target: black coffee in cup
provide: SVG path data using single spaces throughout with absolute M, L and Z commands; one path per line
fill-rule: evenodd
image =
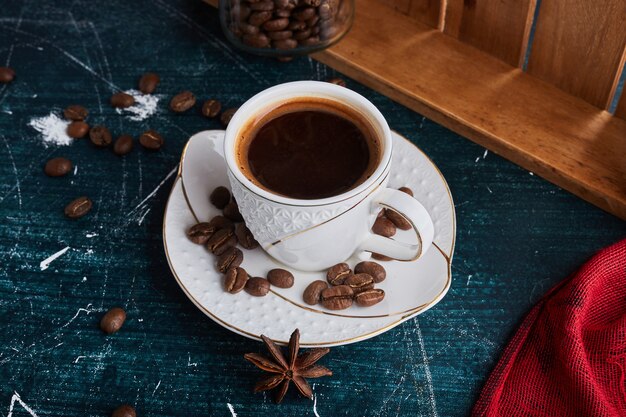
M 236 149 L 238 163 L 244 175 L 254 183 L 269 192 L 296 199 L 318 199 L 336 196 L 356 187 L 370 177 L 378 165 L 381 157 L 381 145 L 374 128 L 357 110 L 341 103 L 325 99 L 308 97 L 289 101 L 258 115 L 243 128 Z

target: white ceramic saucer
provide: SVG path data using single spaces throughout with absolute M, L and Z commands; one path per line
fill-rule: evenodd
M 406 185 L 414 191 L 416 197 L 429 211 L 435 226 L 434 243 L 426 254 L 415 262 L 381 262 L 387 272 L 387 279 L 376 286 L 385 290 L 386 298 L 377 305 L 367 308 L 357 306 L 341 311 L 329 311 L 320 306 L 310 307 L 302 301 L 303 290 L 313 280 L 326 278 L 324 273 L 293 271 L 297 281 L 291 289 L 273 288 L 268 296 L 257 298 L 243 292 L 234 295 L 224 292 L 222 285 L 222 275 L 215 269 L 215 257 L 202 246 L 193 244 L 186 238 L 186 230 L 198 221 L 207 221 L 220 212 L 209 203 L 208 195 L 217 186 L 228 186 L 225 161 L 221 158 L 224 131 L 206 131 L 193 135 L 182 154 L 178 176 L 171 191 L 164 214 L 163 237 L 166 256 L 174 276 L 181 287 L 194 304 L 212 319 L 233 332 L 255 339 L 262 334 L 285 344 L 295 327 L 300 329 L 302 346 L 336 346 L 364 340 L 384 332 L 432 307 L 443 298 L 451 284 L 450 266 L 453 254 L 456 231 L 454 205 L 445 179 L 434 164 L 421 150 L 397 133 L 393 133 L 394 147 L 389 186 L 396 188 Z M 245 249 L 242 266 L 253 276 L 265 276 L 268 271 L 281 265 L 259 248 L 251 251 Z M 400 231 L 393 239 L 409 242 L 416 240 L 413 233 Z M 352 267 L 361 260 L 369 259 L 369 254 L 363 253 L 347 261 Z

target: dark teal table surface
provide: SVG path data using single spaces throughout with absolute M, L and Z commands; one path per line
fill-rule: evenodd
M 218 122 L 204 119 L 195 111 L 173 116 L 167 108 L 168 98 L 186 88 L 203 98 L 218 98 L 228 106 L 237 106 L 258 91 L 281 82 L 305 79 L 323 80 L 337 73 L 305 57 L 286 64 L 241 54 L 229 46 L 220 32 L 216 11 L 197 0 L 70 1 L 3 0 L 0 6 L 0 65 L 9 64 L 19 73 L 14 83 L 0 89 L 0 416 L 106 416 L 119 402 L 133 403 L 141 416 L 264 416 L 466 416 L 511 333 L 532 304 L 554 284 L 569 274 L 596 250 L 626 236 L 625 223 L 490 152 L 484 157 L 484 149 L 349 79 L 348 85 L 377 104 L 392 126 L 424 150 L 438 165 L 449 182 L 456 204 L 458 225 L 452 289 L 435 308 L 371 340 L 335 349 L 321 362 L 334 370 L 335 376 L 314 381 L 315 404 L 290 392 L 281 406 L 274 406 L 268 397 L 249 393 L 259 374 L 241 358 L 245 352 L 262 350 L 261 344 L 235 335 L 211 321 L 192 305 L 175 283 L 163 254 L 161 232 L 164 206 L 173 177 L 163 181 L 176 165 L 187 138 L 196 131 L 219 127 Z M 167 139 L 162 152 L 150 153 L 138 148 L 123 159 L 84 140 L 65 147 L 46 146 L 29 121 L 78 102 L 91 109 L 90 124 L 106 123 L 115 134 L 155 128 Z M 114 88 L 132 89 L 145 69 L 161 74 L 158 113 L 138 123 L 118 115 L 107 103 Z M 129 318 L 121 332 L 108 338 L 97 327 L 102 313 L 116 304 L 126 307 Z M 47 178 L 41 170 L 45 161 L 54 156 L 68 156 L 78 166 L 77 173 L 64 178 Z M 64 204 L 82 194 L 95 200 L 93 213 L 72 222 L 63 216 Z M 67 246 L 71 249 L 42 270 L 39 262 Z M 134 210 L 145 199 L 141 210 Z

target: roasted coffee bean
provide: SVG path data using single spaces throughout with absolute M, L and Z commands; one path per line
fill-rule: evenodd
M 270 39 L 264 33 L 259 33 L 254 35 L 244 35 L 242 39 L 245 44 L 249 46 L 259 48 L 263 48 L 268 47 L 270 43 Z
M 384 290 L 380 289 L 369 289 L 359 293 L 355 295 L 354 299 L 357 304 L 362 307 L 367 307 L 372 306 L 378 303 L 384 299 L 385 295 Z
M 321 19 L 325 20 L 329 19 L 333 17 L 334 13 L 333 9 L 329 3 L 324 3 L 320 5 L 318 9 L 318 13 Z
M 368 274 L 364 273 L 356 273 L 358 274 L 351 275 L 346 278 L 343 284 L 348 286 L 352 289 L 355 294 L 374 288 L 374 281 L 373 277 Z
M 224 209 L 231 199 L 231 195 L 228 189 L 222 186 L 217 186 L 212 192 L 210 196 L 210 201 L 216 208 L 220 209 Z
M 310 27 L 311 31 L 311 35 L 314 36 L 319 35 L 320 31 L 320 29 L 319 25 L 311 28 Z
M 13 81 L 15 77 L 15 72 L 12 68 L 8 67 L 0 67 L 0 84 L 7 84 Z
M 223 214 L 228 218 L 232 220 L 232 221 L 239 222 L 243 221 L 243 218 L 240 213 L 236 202 L 233 198 L 226 206 L 223 210 Z
M 89 126 L 86 122 L 82 121 L 73 121 L 67 126 L 66 132 L 71 138 L 78 139 L 83 138 L 89 131 Z
M 379 283 L 385 280 L 386 276 L 386 271 L 383 266 L 375 262 L 369 261 L 362 261 L 355 266 L 354 270 L 356 274 L 364 273 L 373 277 L 374 283 Z
M 280 31 L 270 32 L 266 35 L 272 40 L 281 40 L 285 39 L 290 38 L 293 36 L 293 32 L 290 30 L 282 30 Z
M 385 216 L 398 228 L 402 230 L 408 230 L 412 228 L 411 223 L 400 214 L 394 210 L 386 209 L 385 212 Z
M 143 74 L 139 80 L 138 84 L 138 88 L 142 93 L 147 94 L 151 94 L 155 91 L 157 87 L 160 82 L 160 78 L 158 74 L 149 72 Z
M 203 245 L 207 243 L 208 239 L 215 233 L 217 229 L 208 222 L 201 222 L 194 225 L 188 229 L 187 234 L 188 238 L 194 243 Z
M 272 12 L 268 11 L 258 11 L 250 14 L 248 21 L 249 24 L 255 26 L 260 26 L 264 23 L 272 18 Z
M 111 416 L 112 417 L 136 417 L 136 412 L 134 408 L 131 406 L 126 404 L 120 406 L 114 410 Z
M 312 7 L 316 7 L 320 6 L 321 2 L 321 0 L 300 0 L 300 4 L 310 6 Z
M 207 249 L 214 254 L 219 256 L 225 252 L 228 248 L 237 245 L 237 240 L 232 229 L 219 229 L 209 238 L 206 244 Z
M 230 247 L 223 253 L 218 257 L 216 264 L 217 268 L 220 272 L 225 273 L 230 269 L 240 266 L 243 260 L 243 254 L 241 250 L 235 247 Z
M 157 132 L 153 130 L 148 130 L 141 134 L 139 141 L 142 146 L 147 149 L 152 150 L 157 150 L 161 148 L 164 144 L 164 140 L 161 135 Z
M 107 311 L 100 321 L 100 326 L 101 330 L 108 334 L 112 334 L 120 330 L 124 323 L 126 319 L 126 313 L 122 308 L 118 307 L 114 307 Z
M 385 217 L 378 217 L 372 227 L 372 232 L 379 235 L 386 237 L 393 237 L 396 233 L 396 227 L 390 220 Z
M 224 286 L 226 291 L 232 294 L 235 294 L 243 290 L 249 278 L 247 273 L 244 269 L 240 267 L 236 267 L 228 270 L 225 275 L 224 280 Z
M 313 46 L 319 44 L 320 40 L 319 36 L 314 35 L 314 36 L 309 37 L 309 38 L 298 41 L 299 44 L 305 46 Z
M 282 288 L 291 288 L 294 284 L 294 277 L 292 273 L 286 270 L 282 269 L 272 269 L 267 273 L 267 278 L 271 284 L 277 287 Z
M 319 16 L 315 16 L 311 18 L 306 20 L 306 23 L 307 27 L 314 27 L 319 21 Z
M 260 297 L 267 295 L 270 289 L 270 283 L 267 279 L 259 277 L 254 277 L 247 280 L 245 287 L 245 291 L 249 294 L 253 296 Z
M 281 18 L 289 18 L 291 15 L 291 10 L 286 9 L 282 9 L 280 10 L 275 10 L 274 13 L 274 17 Z
M 328 288 L 328 283 L 321 280 L 317 280 L 310 283 L 304 291 L 303 295 L 303 299 L 307 304 L 311 305 L 315 305 L 320 302 L 321 296 L 322 291 Z
M 229 229 L 234 231 L 234 225 L 232 221 L 224 216 L 218 215 L 219 216 L 214 216 L 209 222 L 210 225 L 215 228 L 215 232 L 216 231 L 220 229 Z
M 89 134 L 90 139 L 93 144 L 99 147 L 106 147 L 110 145 L 112 141 L 112 137 L 110 131 L 104 126 L 95 126 L 90 129 Z
M 208 118 L 212 118 L 216 117 L 219 113 L 221 109 L 221 104 L 218 100 L 212 99 L 210 99 L 205 101 L 202 107 L 202 115 Z
M 132 151 L 134 144 L 132 136 L 125 134 L 121 134 L 116 140 L 113 147 L 113 152 L 120 156 L 125 155 Z
M 245 4 L 241 4 L 236 7 L 231 8 L 231 15 L 233 19 L 233 20 L 244 21 L 249 17 L 252 11 L 249 6 Z
M 274 9 L 274 2 L 271 0 L 264 0 L 262 1 L 261 1 L 250 4 L 250 9 L 254 11 L 270 11 Z
M 285 40 L 272 41 L 272 47 L 276 49 L 286 50 L 289 49 L 293 49 L 297 47 L 298 46 L 298 42 L 296 40 L 292 39 L 283 39 Z
M 73 168 L 72 162 L 68 159 L 61 157 L 57 157 L 49 160 L 46 162 L 44 169 L 45 174 L 52 177 L 58 177 L 63 176 L 69 173 Z
M 414 195 L 413 191 L 409 188 L 404 186 L 405 187 L 400 187 L 398 190 L 403 192 L 411 196 L 412 197 L 414 197 Z
M 242 34 L 251 35 L 256 35 L 258 34 L 260 30 L 258 26 L 252 25 L 247 23 L 241 22 L 238 27 Z
M 321 304 L 326 308 L 330 310 L 342 310 L 348 308 L 352 305 L 354 293 L 352 289 L 346 285 L 340 285 L 336 286 L 332 286 L 321 291 Z
M 122 92 L 118 92 L 111 96 L 110 102 L 113 107 L 120 108 L 127 108 L 133 105 L 135 101 L 134 97 L 126 93 Z
M 306 22 L 295 20 L 297 21 L 291 21 L 289 25 L 288 24 L 288 29 L 290 30 L 297 31 L 307 29 Z
M 70 105 L 65 109 L 63 113 L 64 117 L 68 120 L 77 121 L 82 121 L 86 119 L 88 115 L 88 111 L 85 107 L 78 105 Z
M 65 207 L 64 212 L 67 217 L 74 219 L 82 217 L 88 213 L 91 209 L 93 205 L 92 201 L 86 196 L 82 196 L 72 201 Z
M 307 28 L 307 29 L 296 31 L 293 35 L 293 39 L 298 40 L 296 41 L 307 39 L 309 38 L 311 34 L 311 30 Z
M 193 93 L 189 91 L 182 91 L 174 96 L 170 101 L 169 106 L 171 110 L 177 113 L 185 112 L 195 105 L 196 99 Z
M 239 223 L 236 227 L 235 232 L 237 238 L 240 245 L 245 249 L 251 250 L 257 248 L 259 244 L 254 237 L 252 233 L 247 226 L 243 223 Z
M 333 77 L 326 80 L 329 83 L 331 83 L 339 86 L 346 87 L 346 81 L 341 78 L 337 77 Z
M 371 257 L 374 259 L 381 261 L 390 261 L 394 260 L 394 259 L 385 255 L 380 254 L 376 253 L 372 253 Z
M 222 113 L 220 117 L 221 124 L 225 127 L 227 127 L 237 110 L 237 108 L 230 108 L 222 112 Z
M 341 285 L 348 276 L 352 274 L 352 271 L 347 263 L 340 263 L 331 267 L 327 272 L 327 281 L 332 285 Z
M 278 9 L 284 9 L 290 6 L 290 4 L 292 4 L 294 3 L 290 0 L 274 0 L 275 7 Z
M 289 19 L 287 18 L 278 18 L 270 20 L 267 21 L 262 25 L 263 29 L 269 32 L 276 31 L 280 31 L 286 29 L 289 24 Z
M 305 21 L 315 16 L 316 12 L 314 8 L 310 7 L 306 7 L 297 10 L 292 13 L 292 17 L 296 19 L 296 20 Z
M 238 24 L 231 22 L 228 26 L 228 28 L 233 35 L 238 38 L 242 38 L 240 37 L 244 34 L 243 33 Z

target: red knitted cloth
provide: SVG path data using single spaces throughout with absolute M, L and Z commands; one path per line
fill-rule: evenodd
M 472 413 L 472 417 L 626 417 L 626 239 L 599 252 L 577 272 L 550 290 L 529 313 L 508 345 L 482 391 Z

